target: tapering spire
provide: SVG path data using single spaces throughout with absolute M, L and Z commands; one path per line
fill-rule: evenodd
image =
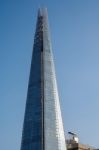
M 39 7 L 38 14 L 39 17 L 42 16 L 42 9 L 40 8 Z
M 56 80 L 54 64 L 52 53 L 51 43 L 49 33 L 48 21 L 47 12 L 47 8 L 42 9 L 41 7 L 38 11 L 38 15 L 36 29 L 35 38 L 34 42 L 32 59 L 31 64 L 31 68 L 29 81 L 27 97 L 26 108 L 24 121 L 22 139 L 21 150 L 66 150 L 65 139 L 63 126 L 60 107 L 58 93 Z

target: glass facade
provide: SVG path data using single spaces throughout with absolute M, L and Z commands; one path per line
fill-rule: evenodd
M 25 113 L 23 129 L 22 137 L 21 150 L 66 150 L 65 139 L 62 121 L 59 99 L 56 82 L 55 72 L 51 45 L 49 32 L 48 28 L 48 24 L 47 11 L 46 9 L 42 10 L 39 10 L 36 28 L 35 38 L 34 41 L 33 54 L 31 64 L 30 76 L 29 81 L 27 99 Z
M 43 26 L 43 43 L 44 55 L 43 60 L 44 58 L 44 122 L 45 126 L 44 130 L 45 140 L 45 150 L 52 150 L 50 149 L 57 150 L 66 150 L 66 147 L 64 134 L 62 120 L 60 108 L 58 92 L 56 82 L 55 70 L 54 65 L 52 51 L 51 45 L 50 38 L 48 23 L 47 11 L 45 8 L 43 15 L 44 13 Z

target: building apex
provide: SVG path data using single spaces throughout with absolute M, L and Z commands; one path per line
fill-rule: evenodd
M 40 7 L 38 11 L 38 16 L 42 16 L 42 9 Z
M 39 8 L 38 10 L 38 14 L 39 18 L 41 16 L 46 16 L 47 12 L 47 8 L 45 7 L 43 8 Z

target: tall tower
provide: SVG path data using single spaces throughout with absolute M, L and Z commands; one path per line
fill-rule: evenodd
M 30 74 L 29 81 L 27 96 L 27 100 L 26 105 L 24 121 L 22 137 L 21 150 L 66 150 L 65 139 L 62 120 L 60 107 L 58 94 L 56 81 L 54 65 L 51 45 L 49 32 L 48 27 L 48 23 L 47 10 L 45 9 L 39 9 L 37 21 L 35 37 L 34 40 L 33 53 L 32 57 Z

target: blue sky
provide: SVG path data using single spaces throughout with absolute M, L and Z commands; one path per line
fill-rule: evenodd
M 48 8 L 49 21 L 53 51 L 56 69 L 57 79 L 63 117 L 65 131 L 66 137 L 68 131 L 72 131 L 78 134 L 81 143 L 88 144 L 94 146 L 98 148 L 99 146 L 99 81 L 99 0 L 45 0 L 27 0 L 0 0 L 0 67 L 0 132 L 0 149 L 5 150 L 20 150 L 21 136 L 23 121 L 25 105 L 27 90 L 31 58 L 36 21 L 37 13 L 38 8 L 43 6 Z

